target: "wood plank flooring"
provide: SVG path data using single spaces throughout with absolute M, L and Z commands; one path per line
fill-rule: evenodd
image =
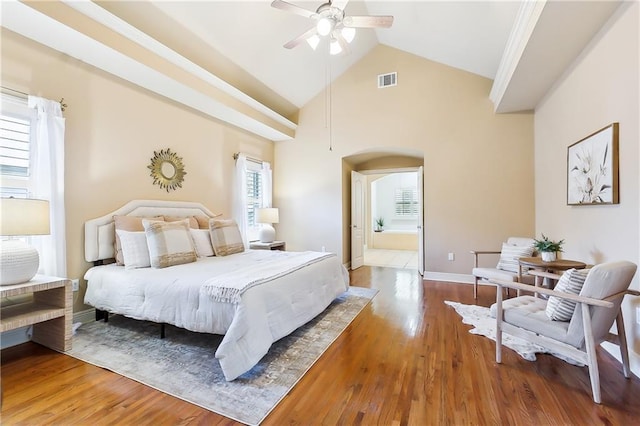
M 489 339 L 467 333 L 471 326 L 464 325 L 454 310 L 444 304 L 444 299 L 474 304 L 470 285 L 422 281 L 415 271 L 380 267 L 363 267 L 351 273 L 352 285 L 380 289 L 378 295 L 264 421 L 263 425 L 465 425 L 470 424 L 551 425 L 627 425 L 640 424 L 640 379 L 624 379 L 620 364 L 603 350 L 598 349 L 603 404 L 592 403 L 587 367 L 575 367 L 548 355 L 540 355 L 537 362 L 527 362 L 507 348 L 503 352 L 503 364 L 497 365 L 494 360 L 495 346 Z M 31 343 L 1 351 L 1 374 L 3 393 L 1 424 L 6 425 L 112 425 L 183 425 L 188 424 L 231 425 L 235 422 L 121 376 Z M 488 307 L 495 299 L 495 288 L 481 286 L 477 303 Z

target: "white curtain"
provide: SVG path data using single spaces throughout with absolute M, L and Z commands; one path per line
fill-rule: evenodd
M 236 160 L 235 187 L 233 203 L 233 217 L 237 223 L 242 236 L 245 248 L 249 247 L 248 235 L 247 234 L 248 227 L 246 211 L 247 211 L 247 201 L 246 197 L 247 191 L 247 160 L 245 154 L 239 154 Z
M 49 200 L 50 204 L 50 235 L 33 238 L 32 243 L 38 250 L 40 257 L 40 266 L 39 273 L 54 276 L 67 277 L 66 260 L 66 236 L 64 194 L 64 144 L 65 122 L 59 102 L 45 99 L 34 96 L 28 96 L 28 107 L 36 110 L 37 114 L 31 161 L 32 179 L 32 197 Z
M 262 207 L 272 207 L 272 171 L 269 162 L 263 162 L 262 165 L 261 176 L 262 174 Z

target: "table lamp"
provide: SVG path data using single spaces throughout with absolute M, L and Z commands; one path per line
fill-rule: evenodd
M 262 228 L 260 229 L 259 236 L 261 242 L 266 243 L 272 243 L 275 239 L 275 230 L 272 225 L 274 223 L 279 223 L 279 213 L 277 208 L 260 208 L 256 210 L 256 222 L 263 224 Z
M 15 236 L 46 235 L 50 233 L 50 227 L 49 202 L 45 200 L 16 198 L 1 198 L 0 203 L 0 236 Z M 37 250 L 26 242 L 19 239 L 3 239 L 0 243 L 0 285 L 9 285 L 27 282 L 33 278 L 39 269 L 39 256 Z

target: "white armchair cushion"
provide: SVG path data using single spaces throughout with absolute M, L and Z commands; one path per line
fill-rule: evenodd
M 518 258 L 523 257 L 531 257 L 534 249 L 532 245 L 521 246 L 511 245 L 503 243 L 499 261 L 497 267 L 499 269 L 512 272 L 517 273 L 519 269 L 519 265 Z
M 588 269 L 579 270 L 575 269 L 569 269 L 563 273 L 554 290 L 558 291 L 578 295 L 581 291 L 589 271 Z M 575 309 L 576 303 L 571 301 L 554 296 L 550 296 L 546 308 L 546 314 L 551 320 L 560 321 L 569 321 L 572 317 Z

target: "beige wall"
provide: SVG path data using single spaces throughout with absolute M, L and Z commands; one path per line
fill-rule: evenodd
M 554 238 L 564 238 L 566 242 L 564 257 L 594 263 L 625 259 L 640 264 L 639 242 L 640 238 L 640 176 L 639 172 L 640 154 L 639 59 L 638 2 L 624 4 L 591 43 L 537 109 L 535 115 L 536 231 Z M 603 206 L 566 206 L 566 175 L 567 147 L 612 122 L 620 122 L 619 149 L 620 204 Z M 640 306 L 637 298 L 626 302 L 624 312 L 629 333 L 636 354 L 640 353 L 640 328 L 636 323 L 632 305 Z M 639 281 L 637 273 L 632 287 L 639 288 Z M 640 357 L 636 356 L 636 371 L 640 371 Z
M 473 263 L 468 250 L 499 248 L 502 240 L 511 235 L 534 235 L 533 140 L 533 114 L 515 114 L 495 115 L 488 96 L 492 81 L 481 77 L 380 45 L 340 77 L 332 86 L 332 138 L 325 124 L 325 94 L 321 93 L 300 111 L 296 140 L 276 143 L 274 150 L 279 172 L 274 179 L 274 204 L 282 209 L 282 219 L 278 228 L 278 238 L 287 240 L 287 247 L 293 249 L 318 249 L 323 246 L 338 253 L 346 263 L 349 259 L 346 241 L 349 231 L 348 179 L 342 180 L 349 170 L 342 170 L 342 158 L 365 152 L 420 153 L 424 160 L 424 181 L 426 270 L 436 272 L 469 273 Z M 376 75 L 393 71 L 398 71 L 398 86 L 384 89 L 376 89 Z M 446 261 L 449 251 L 457 252 L 455 262 Z
M 83 244 L 83 225 L 86 220 L 103 215 L 134 199 L 154 199 L 199 201 L 215 212 L 220 212 L 227 216 L 231 214 L 231 185 L 234 163 L 232 153 L 241 151 L 268 161 L 273 161 L 273 143 L 237 130 L 64 55 L 3 29 L 2 34 L 2 85 L 25 92 L 56 100 L 64 97 L 68 107 L 64 114 L 66 118 L 65 153 L 65 205 L 66 209 L 68 277 L 80 279 L 90 265 L 84 261 Z M 182 188 L 168 193 L 152 183 L 147 166 L 155 151 L 169 148 L 183 158 L 187 174 Z M 82 292 L 75 295 L 75 311 L 83 309 Z

